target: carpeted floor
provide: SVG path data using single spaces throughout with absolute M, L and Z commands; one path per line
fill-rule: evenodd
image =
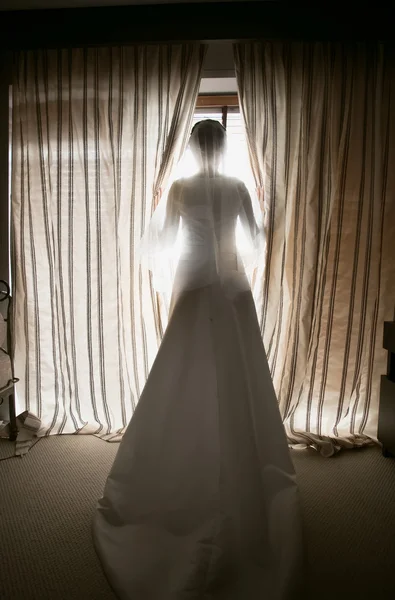
M 91 521 L 96 501 L 101 494 L 106 477 L 118 447 L 90 436 L 60 436 L 40 440 L 23 459 L 16 458 L 0 461 L 0 600 L 74 600 L 115 599 L 103 574 L 91 542 Z M 293 451 L 292 455 L 298 475 L 303 504 L 308 558 L 309 597 L 321 600 L 348 600 L 353 597 L 359 600 L 393 600 L 395 596 L 395 460 L 383 458 L 379 447 L 370 447 L 358 450 L 344 451 L 330 459 L 323 458 L 314 451 Z M 6 441 L 2 441 L 1 456 L 7 456 Z M 242 600 L 271 600 L 247 598 Z

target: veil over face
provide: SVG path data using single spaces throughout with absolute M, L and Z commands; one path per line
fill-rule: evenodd
M 173 183 L 167 195 L 162 198 L 143 237 L 140 247 L 140 256 L 143 266 L 152 271 L 154 289 L 169 295 L 218 283 L 232 297 L 249 288 L 249 275 L 263 257 L 264 238 L 261 224 L 254 214 L 251 199 L 245 184 L 239 180 L 221 173 L 221 168 L 226 158 L 226 130 L 218 121 L 205 120 L 196 124 L 191 133 L 189 148 L 196 162 L 198 171 L 194 176 L 178 179 Z M 238 243 L 236 232 L 238 226 L 242 228 L 243 244 Z

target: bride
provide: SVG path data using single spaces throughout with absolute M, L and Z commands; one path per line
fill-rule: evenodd
M 304 554 L 298 492 L 294 471 L 265 353 L 245 266 L 253 264 L 261 249 L 261 231 L 255 220 L 250 197 L 244 183 L 219 173 L 226 149 L 226 131 L 217 121 L 204 120 L 192 129 L 190 148 L 199 166 L 198 174 L 174 182 L 164 206 L 164 218 L 160 226 L 155 216 L 143 241 L 143 248 L 155 281 L 160 282 L 165 270 L 163 258 L 169 255 L 181 231 L 181 248 L 173 283 L 169 322 L 161 345 L 135 412 L 123 438 L 94 516 L 94 541 L 106 575 L 119 598 L 135 600 L 295 600 L 303 597 Z M 236 241 L 236 226 L 239 220 L 243 228 L 249 251 L 239 254 Z

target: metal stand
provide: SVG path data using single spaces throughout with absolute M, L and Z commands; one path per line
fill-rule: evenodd
M 9 407 L 10 431 L 9 440 L 15 441 L 18 433 L 16 417 L 14 386 L 18 379 L 14 377 L 14 373 L 12 355 L 11 332 L 11 295 L 10 288 L 7 282 L 3 280 L 0 280 L 0 303 L 8 300 L 8 304 L 5 317 L 4 318 L 7 324 L 7 349 L 2 348 L 1 351 L 7 355 L 10 363 L 11 376 L 5 388 L 3 388 L 1 396 L 4 400 L 8 397 Z
M 382 445 L 382 453 L 384 457 L 395 457 L 395 322 L 384 322 L 384 334 L 383 347 L 388 351 L 387 374 L 381 377 L 379 418 L 378 427 L 378 439 Z

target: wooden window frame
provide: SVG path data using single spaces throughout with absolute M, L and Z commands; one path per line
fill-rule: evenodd
M 221 109 L 222 113 L 222 125 L 226 130 L 227 123 L 227 119 L 228 111 L 229 107 L 239 107 L 239 99 L 237 94 L 223 94 L 213 95 L 203 94 L 198 96 L 197 101 L 196 108 L 216 108 Z

